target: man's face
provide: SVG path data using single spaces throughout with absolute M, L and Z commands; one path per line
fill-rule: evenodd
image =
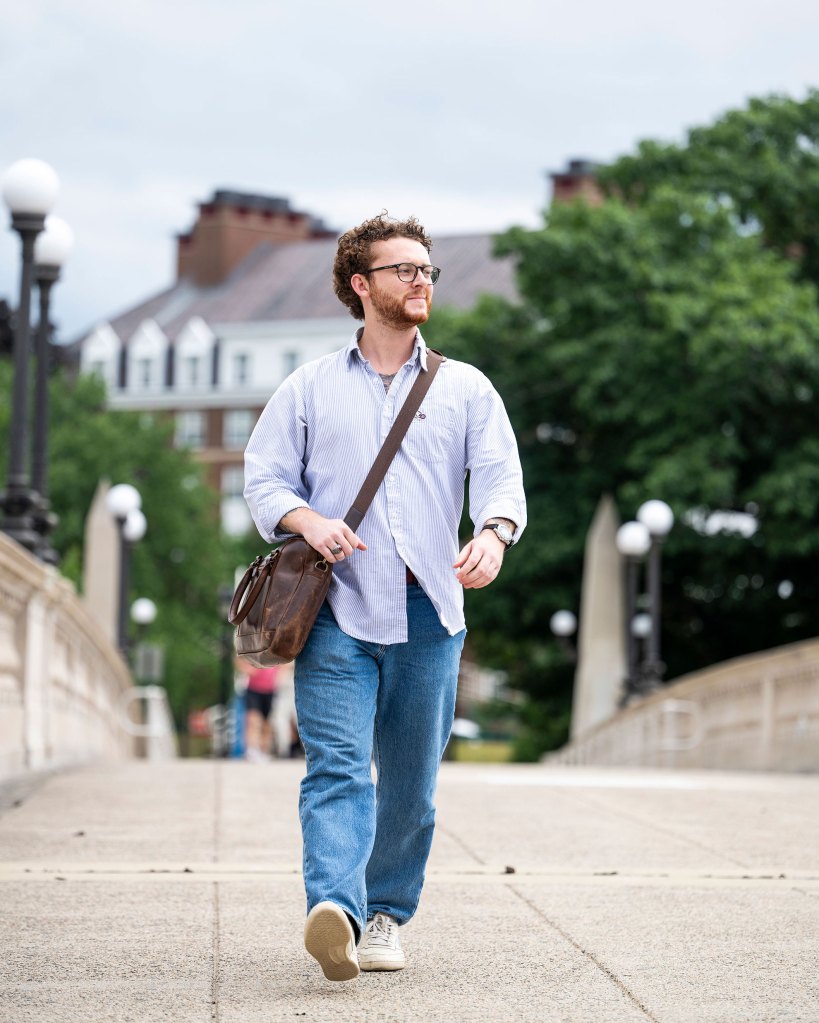
M 429 317 L 433 294 L 433 284 L 419 273 L 411 284 L 400 280 L 395 269 L 386 269 L 367 275 L 372 310 L 380 321 L 394 329 L 405 329 L 424 323 Z M 399 237 L 373 243 L 370 255 L 370 267 L 376 267 L 405 262 L 420 266 L 430 265 L 429 254 L 423 245 L 416 240 Z

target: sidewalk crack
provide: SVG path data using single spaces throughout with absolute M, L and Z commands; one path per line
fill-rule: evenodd
M 594 799 L 584 798 L 575 794 L 573 798 L 578 802 L 596 810 L 603 809 L 609 813 L 638 824 L 648 829 L 668 836 L 716 856 L 742 869 L 750 869 L 748 864 L 710 846 L 671 828 L 660 825 L 637 814 Z
M 552 920 L 535 904 L 511 884 L 507 887 L 542 920 L 606 976 L 628 999 L 652 1023 L 661 1023 L 629 987 L 601 960 L 592 952 L 586 949 L 581 945 L 566 931 L 559 924 Z
M 436 821 L 436 832 L 440 832 L 444 834 L 455 843 L 474 860 L 479 864 L 485 866 L 487 862 L 476 853 L 454 832 L 438 821 Z
M 218 882 L 213 882 L 213 926 L 212 949 L 211 1008 L 211 1018 L 214 1023 L 218 1023 L 220 1008 L 219 1003 L 220 941 L 220 911 Z

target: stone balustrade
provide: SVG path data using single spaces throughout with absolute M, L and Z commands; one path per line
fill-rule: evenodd
M 624 709 L 544 759 L 549 763 L 767 770 L 799 772 L 819 770 L 819 640 L 812 640 L 732 660 L 681 678 Z
M 54 768 L 107 759 L 120 759 L 134 755 L 136 741 L 126 728 L 121 704 L 133 682 L 125 662 L 75 592 L 74 586 L 54 569 L 44 565 L 4 535 L 0 533 L 0 779 L 31 769 Z

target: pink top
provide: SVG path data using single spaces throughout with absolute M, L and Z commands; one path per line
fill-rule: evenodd
M 252 691 L 260 693 L 271 693 L 275 692 L 277 675 L 278 671 L 277 667 L 264 668 L 256 669 L 249 675 L 247 688 Z

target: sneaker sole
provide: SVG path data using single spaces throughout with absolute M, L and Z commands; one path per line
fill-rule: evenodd
M 351 925 L 344 911 L 334 903 L 322 902 L 312 909 L 305 924 L 304 939 L 306 950 L 320 965 L 325 977 L 331 981 L 346 981 L 354 979 L 359 975 L 360 969 L 356 954 L 354 933 Z
M 404 969 L 405 965 L 405 959 L 387 958 L 363 958 L 359 957 L 359 962 L 360 970 L 366 972 L 389 971 L 395 971 Z

